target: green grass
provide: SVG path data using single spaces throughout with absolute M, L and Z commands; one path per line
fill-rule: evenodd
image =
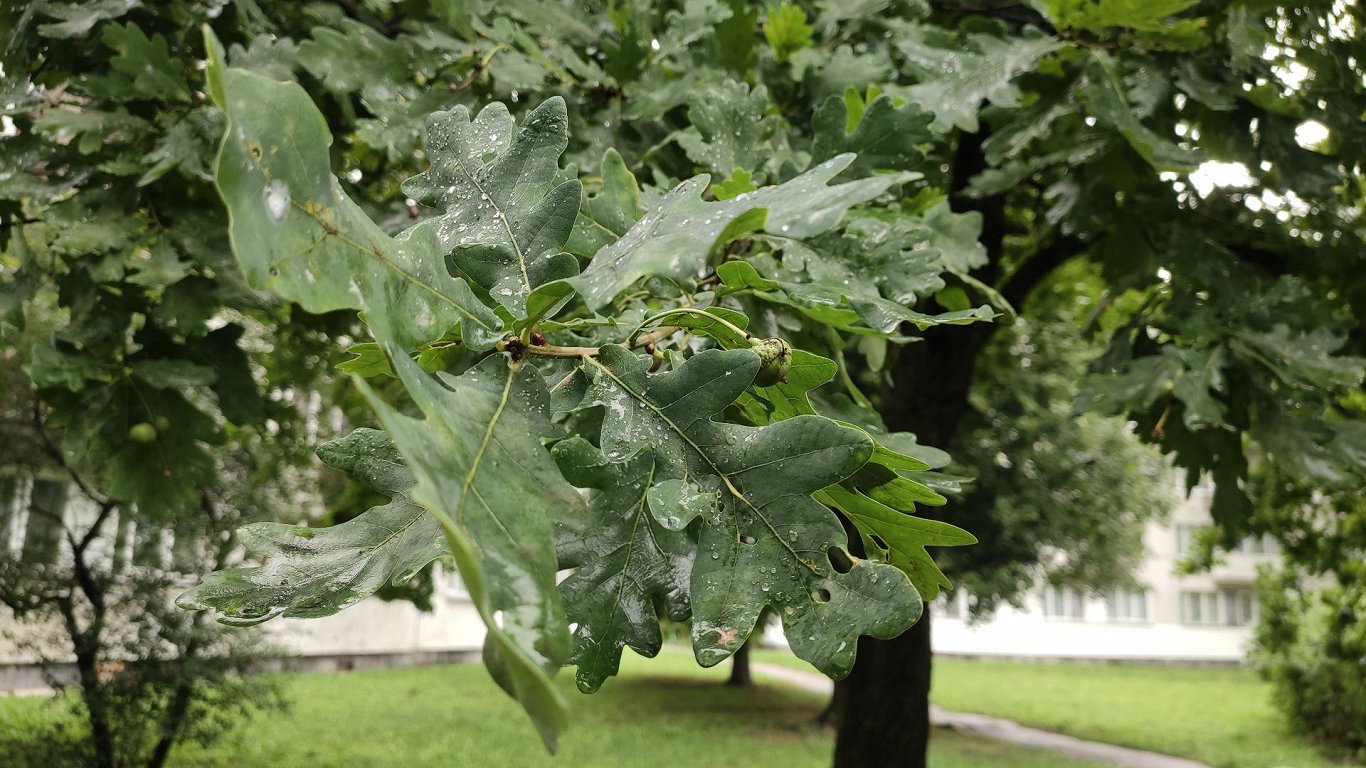
M 1079 665 L 940 659 L 935 659 L 932 700 L 948 709 L 993 715 L 1090 740 L 1140 748 L 1195 759 L 1220 768 L 1330 768 L 1341 765 L 1290 732 L 1273 706 L 1271 687 L 1248 670 L 1228 668 L 1192 668 L 1127 665 Z M 788 653 L 766 651 L 756 655 L 756 660 L 811 669 Z
M 546 755 L 521 711 L 491 683 L 480 665 L 455 666 L 295 676 L 289 682 L 293 711 L 252 722 L 210 749 L 183 747 L 171 762 L 180 768 L 281 766 L 340 767 L 508 766 L 557 768 L 696 767 L 742 764 L 749 768 L 826 768 L 833 747 L 829 733 L 810 724 L 824 703 L 823 698 L 775 684 L 763 684 L 750 691 L 722 687 L 726 669 L 699 670 L 685 654 L 667 653 L 652 661 L 627 656 L 623 678 L 609 681 L 597 695 L 581 696 L 564 680 L 575 720 L 556 759 Z M 946 732 L 935 737 L 931 764 L 937 768 L 1082 768 L 1093 765 Z M 39 707 L 39 699 L 0 700 L 0 709 Z

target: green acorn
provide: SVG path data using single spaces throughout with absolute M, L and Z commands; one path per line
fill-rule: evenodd
M 750 339 L 750 344 L 761 360 L 761 367 L 753 382 L 757 386 L 770 386 L 780 383 L 786 383 L 786 377 L 791 361 L 791 347 L 785 340 L 775 337 Z
M 150 443 L 156 440 L 157 436 L 157 428 L 150 423 L 146 422 L 141 422 L 132 426 L 129 431 L 129 438 L 134 441 L 140 443 Z

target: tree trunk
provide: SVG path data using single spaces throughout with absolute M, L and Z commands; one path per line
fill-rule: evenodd
M 832 705 L 837 731 L 834 765 L 838 768 L 925 768 L 931 730 L 928 718 L 932 660 L 928 605 L 920 622 L 890 642 L 860 637 L 856 664 L 849 677 L 839 683 Z M 902 346 L 892 362 L 892 389 L 881 394 L 880 410 L 889 430 L 915 432 L 920 443 L 951 450 L 969 399 L 977 358 L 995 330 L 992 324 L 981 323 L 968 326 L 927 329 L 921 342 Z M 987 264 L 974 272 L 983 282 L 994 285 L 1000 278 L 1006 226 L 1004 196 L 970 199 L 959 195 L 971 178 L 987 166 L 981 146 L 988 134 L 984 131 L 960 135 L 954 154 L 950 196 L 955 210 L 980 212 L 983 224 L 981 241 L 987 252 Z M 936 517 L 936 511 L 931 508 L 920 511 L 923 516 Z
M 930 618 L 928 608 L 919 622 L 897 638 L 887 641 L 864 637 L 859 640 L 857 661 L 850 675 L 837 683 L 834 704 L 837 732 L 834 760 L 834 768 L 905 768 L 925 765 L 930 733 L 928 706 L 931 681 Z
M 925 768 L 930 728 L 928 717 L 932 666 L 929 606 L 918 623 L 898 637 L 888 641 L 860 637 L 856 664 L 849 677 L 837 684 L 833 716 L 837 729 L 835 768 Z M 993 330 L 984 324 L 950 329 L 936 328 L 925 333 L 923 341 L 902 347 L 894 364 L 895 390 L 884 397 L 882 411 L 889 430 L 915 432 L 921 443 L 951 449 L 959 423 L 968 407 L 968 395 L 977 358 Z M 934 509 L 923 509 L 923 516 L 935 517 Z
M 730 687 L 737 687 L 748 688 L 754 686 L 750 663 L 750 652 L 753 641 L 751 640 L 743 644 L 733 655 L 730 675 L 727 681 L 726 685 Z
M 74 605 L 68 597 L 57 602 L 71 641 L 77 669 L 81 699 L 86 709 L 87 719 L 90 728 L 95 768 L 114 768 L 115 760 L 113 739 L 102 685 L 99 679 L 98 658 L 99 640 L 98 627 L 81 630 Z

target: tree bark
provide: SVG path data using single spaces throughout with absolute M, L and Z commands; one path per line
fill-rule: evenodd
M 748 688 L 754 686 L 750 662 L 750 652 L 753 641 L 746 641 L 733 655 L 730 675 L 727 681 L 726 685 L 730 687 L 737 687 Z
M 931 730 L 928 717 L 932 667 L 929 606 L 918 623 L 898 637 L 888 641 L 860 638 L 856 664 L 849 677 L 837 684 L 832 707 L 837 730 L 834 768 L 925 768 Z M 903 348 L 895 364 L 896 391 L 884 402 L 883 415 L 890 430 L 915 432 L 924 444 L 950 448 L 959 422 L 966 411 L 975 361 L 992 334 L 990 328 L 969 326 L 944 334 L 940 328 L 926 334 L 925 341 Z
M 836 768 L 925 768 L 930 734 L 929 711 L 932 663 L 928 605 L 922 619 L 900 636 L 888 641 L 860 638 L 856 665 L 848 678 L 838 683 L 832 704 L 837 730 L 834 764 Z M 968 401 L 978 356 L 994 332 L 993 324 L 981 323 L 968 326 L 927 329 L 921 342 L 900 347 L 892 365 L 893 388 L 881 395 L 880 411 L 889 430 L 914 432 L 923 444 L 951 450 Z M 972 177 L 987 166 L 981 146 L 988 134 L 985 130 L 960 136 L 954 151 L 950 198 L 957 212 L 976 211 L 983 217 L 981 241 L 987 252 L 987 263 L 974 273 L 986 284 L 999 282 L 1007 226 L 1004 195 L 973 200 L 960 194 Z M 934 518 L 932 508 L 921 513 Z
M 837 735 L 833 763 L 836 768 L 900 768 L 925 765 L 930 735 L 929 696 L 931 682 L 930 618 L 928 608 L 918 623 L 897 638 L 885 641 L 862 636 L 859 641 L 857 661 L 850 676 L 836 684 Z

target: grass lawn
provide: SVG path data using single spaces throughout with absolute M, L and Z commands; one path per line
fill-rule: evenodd
M 600 693 L 585 697 L 572 690 L 572 681 L 562 680 L 573 707 L 574 726 L 562 741 L 559 757 L 547 757 L 521 711 L 491 683 L 480 665 L 299 675 L 290 681 L 293 711 L 252 723 L 210 750 L 185 746 L 171 761 L 180 768 L 294 766 L 316 768 L 514 766 L 521 768 L 623 768 L 627 766 L 681 768 L 741 764 L 749 768 L 824 768 L 830 764 L 831 735 L 809 724 L 825 702 L 819 697 L 771 683 L 746 692 L 721 686 L 726 669 L 698 670 L 686 654 L 666 654 L 653 661 L 627 656 L 624 677 L 608 682 Z M 931 764 L 937 768 L 1082 768 L 1093 765 L 950 733 L 936 736 Z M 0 700 L 0 723 L 7 709 L 40 707 L 39 699 Z
M 1230 668 L 1189 668 L 1130 665 L 1078 665 L 935 659 L 932 700 L 951 710 L 989 714 L 1091 740 L 1123 745 L 1192 758 L 1220 768 L 1333 768 L 1340 765 L 1289 732 L 1272 704 L 1270 687 L 1250 671 Z M 785 652 L 765 651 L 755 655 L 756 660 L 811 669 Z

